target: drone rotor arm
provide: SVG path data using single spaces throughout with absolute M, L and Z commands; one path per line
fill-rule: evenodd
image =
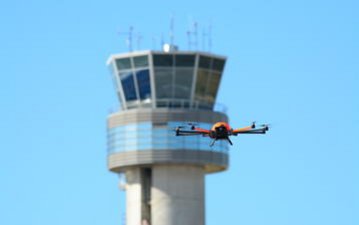
M 241 134 L 265 134 L 268 129 L 268 127 L 264 127 L 262 128 L 253 129 L 247 130 L 242 130 L 234 132 L 233 133 L 234 135 Z
M 253 130 L 252 125 L 251 126 L 243 127 L 244 128 L 235 129 L 231 132 L 234 134 L 239 133 L 246 131 L 248 131 Z
M 176 129 L 176 136 L 189 136 L 200 135 L 204 135 L 204 136 L 209 134 L 210 133 L 200 131 L 192 130 L 188 131 L 190 130 L 182 130 L 178 129 L 177 131 Z

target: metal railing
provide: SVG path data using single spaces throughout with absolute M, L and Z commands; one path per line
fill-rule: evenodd
M 127 104 L 127 109 L 125 108 L 121 105 L 116 105 L 112 107 L 109 108 L 109 113 L 113 113 L 118 111 L 120 110 L 124 110 L 138 108 L 158 108 L 180 109 L 203 110 L 209 110 L 223 113 L 227 113 L 228 108 L 223 104 L 221 103 L 210 103 L 202 101 L 192 101 L 185 99 L 157 99 L 155 106 L 156 107 L 153 107 L 153 104 L 151 100 L 142 101 L 138 100 L 125 103 Z

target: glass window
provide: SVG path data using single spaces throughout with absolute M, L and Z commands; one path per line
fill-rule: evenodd
M 134 80 L 133 75 L 132 73 L 120 73 L 120 77 L 122 85 L 122 86 L 125 96 L 126 101 L 138 100 L 137 99 L 136 92 L 134 84 Z
M 198 138 L 200 137 L 197 136 L 183 136 L 183 138 L 186 143 L 190 143 L 195 144 L 198 142 Z
M 223 140 L 217 140 L 215 144 L 211 147 L 214 151 L 221 151 L 221 146 L 223 141 L 224 142 Z
M 175 55 L 175 65 L 178 67 L 194 67 L 195 61 L 195 55 Z
M 184 137 L 185 136 L 176 136 L 174 132 L 172 135 L 168 135 L 167 138 L 168 141 L 175 144 L 179 144 L 183 143 Z
M 181 121 L 171 121 L 167 123 L 169 128 L 174 128 L 178 126 L 182 126 L 188 123 Z
M 134 139 L 138 137 L 136 136 L 138 136 L 136 132 L 126 132 L 123 137 L 125 139 Z
M 211 64 L 212 58 L 205 56 L 200 56 L 199 65 L 200 68 L 209 69 L 211 68 Z
M 121 104 L 122 104 L 122 100 L 119 94 L 119 84 L 116 78 L 117 77 L 115 72 L 113 63 L 111 63 L 108 67 L 111 72 L 111 76 L 113 81 L 113 84 L 118 95 L 118 98 Z
M 219 85 L 220 79 L 221 74 L 218 72 L 212 72 L 212 73 L 209 79 L 208 86 L 206 93 L 206 99 L 211 102 L 214 102 L 217 92 Z
M 163 137 L 167 137 L 169 133 L 167 128 L 163 128 L 165 129 L 153 129 L 153 137 L 156 138 Z
M 137 123 L 137 124 L 138 129 L 145 130 L 143 129 L 147 130 L 150 130 L 152 127 L 152 123 L 150 122 L 140 122 L 142 123 Z
M 120 126 L 116 127 L 109 129 L 109 133 L 112 134 L 120 133 L 125 131 L 125 126 Z
M 204 149 L 204 151 L 207 150 L 211 150 L 213 149 L 209 146 L 211 142 L 210 138 L 209 140 L 208 138 L 207 142 L 200 142 L 199 145 L 199 149 L 203 151 Z
M 127 138 L 125 138 L 123 139 L 126 146 L 132 146 L 137 144 L 137 139 Z
M 152 139 L 152 137 L 151 136 L 148 136 L 144 137 L 138 138 L 138 143 L 143 144 L 151 143 Z
M 127 132 L 131 132 L 136 131 L 138 125 L 136 124 L 130 124 L 125 126 L 125 131 Z
M 123 151 L 137 151 L 137 145 L 125 145 L 123 149 Z
M 131 67 L 131 63 L 130 58 L 123 58 L 119 59 L 116 59 L 116 63 L 118 70 L 130 69 Z
M 176 68 L 175 73 L 174 92 L 174 96 L 175 98 L 184 99 L 189 99 L 191 94 L 193 79 L 193 72 L 194 72 L 193 68 L 188 69 L 186 68 Z
M 170 55 L 154 54 L 153 57 L 154 66 L 167 67 L 172 67 L 173 65 L 173 56 L 171 53 Z
M 151 142 L 147 143 L 139 143 L 137 147 L 138 147 L 138 150 L 148 150 L 152 148 Z
M 140 138 L 144 138 L 152 136 L 152 134 L 151 130 L 146 131 L 142 130 L 137 131 L 138 133 L 138 137 Z
M 225 64 L 225 60 L 219 59 L 214 59 L 213 62 L 212 69 L 217 71 L 221 71 L 222 73 Z
M 157 129 L 158 128 L 166 128 L 167 124 L 166 122 L 159 122 L 155 121 L 157 122 L 153 122 L 153 127 Z
M 195 100 L 198 101 L 205 101 L 205 96 L 208 80 L 210 74 L 209 71 L 205 70 L 203 70 L 199 69 L 197 75 L 196 87 L 195 94 Z
M 205 123 L 196 123 L 199 125 L 196 125 L 204 129 L 208 129 L 208 130 L 212 128 L 213 124 Z
M 151 97 L 151 89 L 150 80 L 149 71 L 147 68 L 146 70 L 142 70 L 136 71 L 137 87 L 138 85 L 140 99 L 142 100 L 147 99 Z
M 147 67 L 148 65 L 148 56 L 146 55 L 144 56 L 138 56 L 133 58 L 135 67 Z
M 169 147 L 167 143 L 153 143 L 153 148 L 157 150 L 165 150 L 169 149 Z
M 155 74 L 155 84 L 157 88 L 156 89 L 156 97 L 160 99 L 167 98 L 172 98 L 173 94 L 173 69 L 171 68 L 158 68 L 154 70 Z

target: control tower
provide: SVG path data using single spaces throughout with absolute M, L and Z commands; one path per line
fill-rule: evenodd
M 186 126 L 189 121 L 196 122 L 197 126 L 208 129 L 216 122 L 228 120 L 226 114 L 214 110 L 216 97 L 225 64 L 226 58 L 222 56 L 196 51 L 178 51 L 176 47 L 171 46 L 163 51 L 142 51 L 111 55 L 106 63 L 111 71 L 120 105 L 120 110 L 109 115 L 107 120 L 108 134 L 108 167 L 110 171 L 125 174 L 126 180 L 125 188 L 126 194 L 126 225 L 205 225 L 205 175 L 226 170 L 228 166 L 228 142 L 219 140 L 213 147 L 209 146 L 211 139 L 200 136 L 175 136 L 174 128 L 178 126 Z

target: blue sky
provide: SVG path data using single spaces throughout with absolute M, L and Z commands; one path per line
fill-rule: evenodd
M 212 21 L 213 31 L 212 52 L 228 56 L 228 60 L 217 101 L 227 106 L 232 126 L 241 126 L 254 121 L 272 123 L 272 130 L 265 136 L 241 136 L 235 139 L 230 154 L 230 167 L 227 172 L 206 176 L 206 224 L 290 225 L 353 225 L 359 223 L 359 118 L 359 80 L 359 28 L 358 1 L 307 1 L 186 1 L 71 1 L 67 0 L 31 1 L 15 1 L 1 2 L 0 13 L 0 63 L 2 72 L 0 93 L 2 105 L 1 115 L 0 174 L 0 224 L 24 225 L 69 224 L 121 224 L 124 210 L 124 193 L 118 190 L 118 177 L 106 170 L 106 118 L 110 108 L 118 104 L 105 62 L 110 54 L 127 51 L 123 36 L 116 34 L 132 25 L 143 37 L 140 49 L 151 49 L 153 37 L 168 39 L 170 15 L 175 15 L 175 41 L 181 49 L 187 49 L 186 31 L 191 20 L 197 21 L 201 30 Z

